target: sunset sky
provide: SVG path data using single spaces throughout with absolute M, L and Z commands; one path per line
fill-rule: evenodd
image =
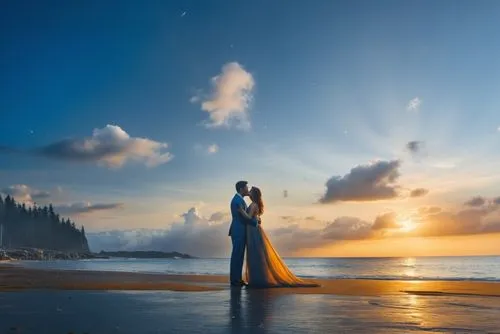
M 59 212 L 86 227 L 92 250 L 147 249 L 184 251 L 193 255 L 224 257 L 229 256 L 228 213 L 235 182 L 242 179 L 261 188 L 266 206 L 262 224 L 280 253 L 289 256 L 399 256 L 500 254 L 500 102 L 498 98 L 500 90 L 500 2 L 496 1 L 236 1 L 5 1 L 0 12 L 0 191 L 25 203 L 54 204 Z

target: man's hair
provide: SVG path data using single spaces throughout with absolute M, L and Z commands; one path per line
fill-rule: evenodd
M 238 181 L 235 186 L 237 192 L 239 193 L 243 187 L 244 189 L 245 185 L 246 187 L 248 183 L 247 181 Z

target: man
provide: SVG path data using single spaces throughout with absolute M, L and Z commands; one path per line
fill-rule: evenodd
M 232 286 L 246 286 L 247 284 L 242 279 L 242 271 L 246 245 L 246 225 L 250 223 L 255 225 L 259 224 L 257 218 L 249 219 L 244 216 L 240 211 L 246 211 L 247 207 L 244 197 L 249 195 L 248 182 L 244 181 L 240 181 L 235 184 L 236 192 L 230 204 L 232 219 L 231 225 L 229 231 L 229 235 L 232 241 L 232 251 L 230 263 L 230 281 Z

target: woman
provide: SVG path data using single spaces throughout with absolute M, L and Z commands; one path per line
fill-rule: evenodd
M 320 285 L 302 280 L 294 275 L 289 269 L 273 247 L 269 239 L 259 223 L 257 226 L 247 225 L 247 251 L 245 279 L 248 283 L 249 287 L 258 287 L 262 288 L 271 287 L 316 287 Z M 253 187 L 250 191 L 250 197 L 252 202 L 247 211 L 240 212 L 249 218 L 260 217 L 264 211 L 264 206 L 260 189 Z

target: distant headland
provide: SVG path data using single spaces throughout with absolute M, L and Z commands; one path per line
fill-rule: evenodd
M 7 195 L 4 199 L 0 195 L 0 261 L 5 260 L 77 260 L 115 257 L 126 258 L 161 258 L 186 259 L 195 258 L 189 255 L 177 252 L 146 251 L 103 251 L 94 254 L 89 248 L 84 226 L 78 228 L 74 222 L 59 215 L 51 204 L 47 206 L 29 205 L 17 202 L 13 197 Z
M 176 252 L 147 251 L 102 251 L 97 255 L 105 257 L 133 258 L 150 258 L 148 259 L 157 258 L 170 258 L 189 259 L 196 258 L 187 254 Z

